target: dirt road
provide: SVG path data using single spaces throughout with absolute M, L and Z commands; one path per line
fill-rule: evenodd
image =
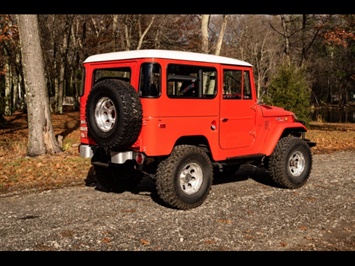
M 307 185 L 297 190 L 289 190 L 278 188 L 269 183 L 262 170 L 243 166 L 235 177 L 226 177 L 215 181 L 210 194 L 205 203 L 196 209 L 185 211 L 171 209 L 162 205 L 155 195 L 153 183 L 149 180 L 143 180 L 135 191 L 116 194 L 99 191 L 92 187 L 85 186 L 84 179 L 81 186 L 38 192 L 0 195 L 0 251 L 168 251 L 329 251 L 355 251 L 355 174 L 354 165 L 355 151 L 346 151 L 329 154 L 314 155 L 313 171 Z

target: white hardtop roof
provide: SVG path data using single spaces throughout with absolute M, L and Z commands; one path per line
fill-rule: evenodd
M 159 58 L 168 59 L 183 60 L 203 62 L 207 62 L 225 64 L 243 66 L 252 66 L 251 64 L 240 60 L 222 56 L 216 56 L 216 55 L 191 52 L 171 50 L 151 49 L 145 49 L 141 50 L 135 50 L 123 51 L 107 53 L 98 54 L 90 56 L 83 63 L 97 62 L 117 60 L 122 60 L 142 58 Z

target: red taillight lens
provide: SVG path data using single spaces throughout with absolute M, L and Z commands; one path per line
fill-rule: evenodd
M 83 138 L 87 138 L 87 134 L 88 128 L 85 120 L 81 120 L 80 123 L 80 137 Z
M 141 165 L 142 164 L 144 163 L 144 155 L 141 153 L 137 153 L 136 156 L 136 160 L 137 164 Z

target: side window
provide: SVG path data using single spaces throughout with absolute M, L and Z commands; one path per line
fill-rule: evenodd
M 224 78 L 223 83 L 223 98 L 226 99 L 252 99 L 252 94 L 250 80 L 250 73 L 249 71 L 239 70 L 224 70 L 223 77 Z
M 243 99 L 252 99 L 252 94 L 250 80 L 250 72 L 248 71 L 244 71 L 244 88 Z
M 142 97 L 157 97 L 160 95 L 161 73 L 161 67 L 159 64 L 155 63 L 144 63 L 141 65 L 140 76 L 139 91 L 139 95 Z
M 242 71 L 240 70 L 224 70 L 223 77 L 224 77 L 223 84 L 223 98 L 226 99 L 241 99 L 242 97 Z
M 168 77 L 167 82 L 167 96 L 175 98 L 211 98 L 215 97 L 217 89 L 216 88 L 216 77 L 217 72 L 215 68 L 202 66 L 183 65 L 175 64 L 169 64 L 168 66 L 167 73 Z

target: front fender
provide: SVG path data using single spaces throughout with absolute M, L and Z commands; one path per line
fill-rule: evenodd
M 285 124 L 285 123 L 272 126 L 268 132 L 265 138 L 263 146 L 261 153 L 266 155 L 267 156 L 271 155 L 275 148 L 280 138 L 281 138 L 287 135 L 292 134 L 292 132 L 306 132 L 307 128 L 301 123 L 300 122 L 296 122 L 296 123 L 289 124 Z

